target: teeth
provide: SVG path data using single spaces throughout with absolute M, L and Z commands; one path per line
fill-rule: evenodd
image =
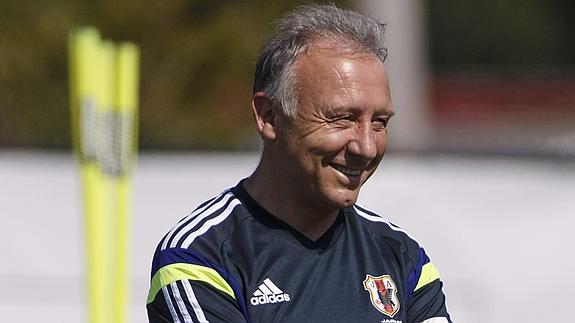
M 348 168 L 338 165 L 334 165 L 334 168 L 348 176 L 358 176 L 361 174 L 361 170 L 352 169 Z

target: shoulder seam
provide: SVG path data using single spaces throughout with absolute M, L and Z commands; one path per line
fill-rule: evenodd
M 197 227 L 200 221 L 203 220 L 198 218 L 195 225 L 190 226 L 189 230 L 184 234 L 188 234 L 186 238 L 181 243 L 181 248 L 188 248 L 193 242 L 197 238 L 201 236 L 207 232 L 211 228 L 225 221 L 233 212 L 236 206 L 241 204 L 239 200 L 233 195 L 224 203 L 225 209 L 215 216 L 205 221 L 201 226 Z M 190 229 L 195 226 L 196 226 L 195 231 Z M 211 215 L 216 214 L 214 211 Z M 204 220 L 207 216 L 203 218 Z
M 360 206 L 356 204 L 352 207 L 358 215 L 363 218 L 369 221 L 382 223 L 387 225 L 391 230 L 405 234 L 407 237 L 416 242 L 418 241 L 412 237 L 408 232 L 388 221 L 378 214 L 364 207 Z
M 206 202 L 201 204 L 197 207 L 190 213 L 183 218 L 184 219 L 179 220 L 177 224 L 173 226 L 163 239 L 160 245 L 160 250 L 165 250 L 168 246 L 168 244 L 172 238 L 175 233 L 180 229 L 185 226 L 186 223 L 191 219 L 202 213 L 207 209 L 213 206 L 219 200 L 229 192 L 229 189 L 227 189 L 222 192 L 216 196 L 210 199 Z
M 229 189 L 227 189 L 204 205 L 199 207 L 183 219 L 181 220 L 173 227 L 162 241 L 160 250 L 177 247 L 182 241 L 187 234 L 196 232 L 204 227 L 209 220 L 197 228 L 201 221 L 205 220 L 211 217 L 215 218 L 223 214 L 222 209 L 226 210 L 225 207 L 230 205 L 234 198 Z

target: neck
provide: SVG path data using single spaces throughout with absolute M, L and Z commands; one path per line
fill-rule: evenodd
M 282 180 L 277 180 L 282 176 L 272 167 L 266 167 L 263 160 L 255 171 L 244 183 L 244 187 L 249 194 L 263 207 L 275 216 L 295 229 L 312 241 L 317 241 L 333 224 L 336 221 L 339 210 L 323 209 L 306 200 L 305 196 L 301 196 Z

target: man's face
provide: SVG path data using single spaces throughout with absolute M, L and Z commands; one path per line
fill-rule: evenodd
M 298 101 L 296 116 L 291 120 L 283 119 L 278 138 L 279 148 L 276 160 L 286 175 L 283 185 L 289 185 L 289 189 L 306 202 L 316 207 L 333 210 L 352 205 L 356 202 L 361 186 L 375 171 L 384 154 L 386 147 L 387 123 L 392 114 L 391 101 L 388 78 L 383 65 L 374 55 L 354 53 L 348 50 L 334 47 L 332 43 L 319 41 L 296 62 Z

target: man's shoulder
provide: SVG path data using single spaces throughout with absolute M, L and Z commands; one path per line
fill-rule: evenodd
M 420 247 L 418 242 L 405 230 L 384 218 L 384 217 L 372 210 L 356 204 L 351 208 L 345 210 L 356 220 L 363 229 L 369 232 L 372 236 L 390 241 L 399 246 L 408 250 L 418 252 Z
M 181 271 L 198 270 L 202 272 L 214 270 L 221 275 L 226 275 L 223 265 L 224 260 L 222 252 L 224 245 L 229 239 L 238 225 L 250 216 L 237 198 L 229 188 L 221 193 L 202 203 L 193 211 L 171 228 L 160 241 L 155 252 L 152 263 L 152 276 L 154 277 L 158 271 L 162 270 L 168 272 L 175 266 Z
M 195 209 L 171 228 L 160 241 L 157 247 L 153 258 L 151 272 L 152 280 L 148 298 L 148 303 L 153 301 L 161 288 L 177 281 L 186 280 L 192 280 L 211 285 L 229 295 L 235 294 L 231 286 L 237 286 L 225 264 L 225 254 L 223 246 L 232 234 L 239 223 L 249 216 L 239 200 L 229 188 L 221 193 L 202 203 Z
M 248 214 L 244 209 L 241 202 L 230 189 L 226 190 L 202 203 L 175 225 L 171 229 L 162 239 L 159 245 L 160 249 L 177 248 L 187 249 L 200 240 L 204 241 L 208 240 L 215 243 L 225 240 L 232 230 L 234 225 L 243 220 Z

